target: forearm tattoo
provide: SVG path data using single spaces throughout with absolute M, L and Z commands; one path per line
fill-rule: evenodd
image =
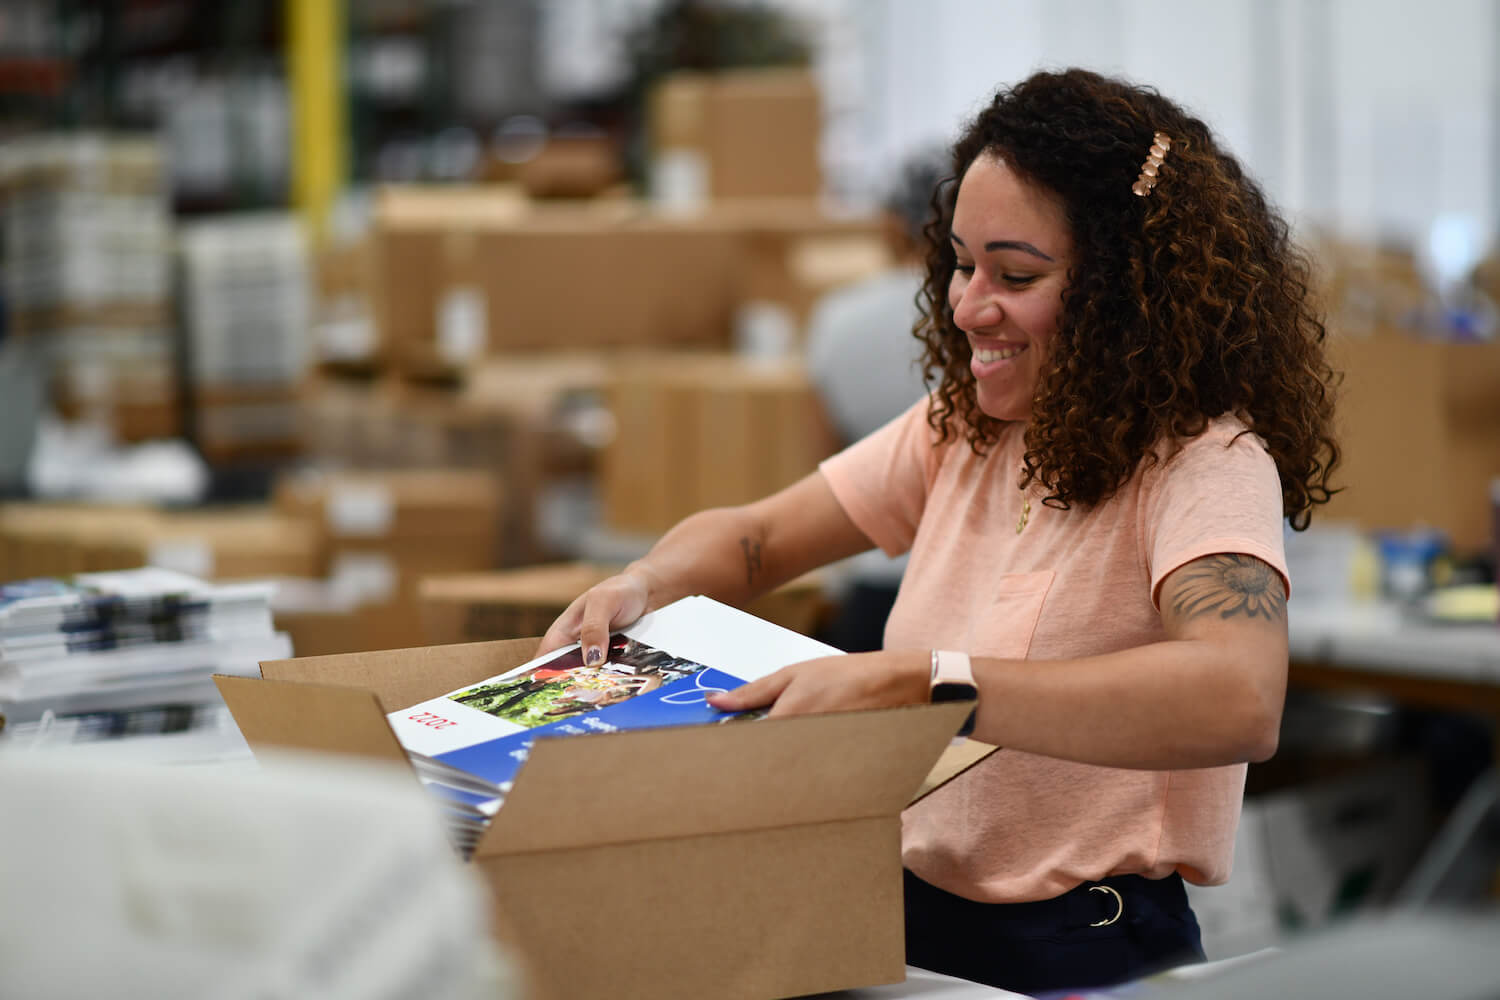
M 741 538 L 740 542 L 745 558 L 747 585 L 754 586 L 756 574 L 762 570 L 761 555 L 761 545 L 747 536 Z
M 1241 616 L 1275 622 L 1285 619 L 1286 597 L 1282 581 L 1278 573 L 1260 559 L 1240 554 L 1222 554 L 1195 560 L 1184 567 L 1171 601 L 1171 611 L 1185 621 L 1216 613 L 1222 620 Z

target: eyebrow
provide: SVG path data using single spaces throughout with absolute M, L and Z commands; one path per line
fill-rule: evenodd
M 998 240 L 984 243 L 984 252 L 991 252 L 1003 250 L 1018 250 L 1035 256 L 1049 262 L 1055 262 L 1053 257 L 1043 252 L 1031 244 L 1023 241 L 1005 240 Z M 961 247 L 968 248 L 956 234 L 950 232 L 951 241 Z

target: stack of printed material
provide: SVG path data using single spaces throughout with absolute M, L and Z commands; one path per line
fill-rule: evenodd
M 736 687 L 798 661 L 837 654 L 841 651 L 713 600 L 690 596 L 649 614 L 613 637 L 604 664 L 585 666 L 577 644 L 547 653 L 504 673 L 387 715 L 424 785 L 441 799 L 455 845 L 467 855 L 498 810 L 536 739 L 669 726 L 718 723 L 756 717 L 762 713 L 724 713 L 707 704 L 707 696 Z
M 291 655 L 290 640 L 274 630 L 269 604 L 274 585 L 267 583 L 216 585 L 168 569 L 146 568 L 116 572 L 85 574 L 66 579 L 44 578 L 0 585 L 0 722 L 25 724 L 44 718 L 176 706 L 178 713 L 223 704 L 211 679 L 214 673 L 259 676 L 258 662 Z

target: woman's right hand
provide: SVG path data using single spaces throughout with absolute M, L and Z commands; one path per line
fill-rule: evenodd
M 645 575 L 638 569 L 628 569 L 594 586 L 574 600 L 546 632 L 537 651 L 538 656 L 574 642 L 582 643 L 584 664 L 592 666 L 600 665 L 604 662 L 611 632 L 630 625 L 648 610 L 650 587 Z

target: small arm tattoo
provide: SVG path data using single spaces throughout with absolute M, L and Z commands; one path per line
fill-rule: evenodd
M 1240 554 L 1222 554 L 1195 560 L 1183 568 L 1180 581 L 1171 600 L 1171 611 L 1186 621 L 1216 612 L 1222 620 L 1240 616 L 1281 622 L 1285 616 L 1286 597 L 1280 575 L 1260 559 Z
M 747 536 L 740 539 L 740 543 L 744 553 L 746 570 L 747 584 L 753 586 L 755 582 L 755 576 L 762 569 L 761 554 L 761 545 Z

